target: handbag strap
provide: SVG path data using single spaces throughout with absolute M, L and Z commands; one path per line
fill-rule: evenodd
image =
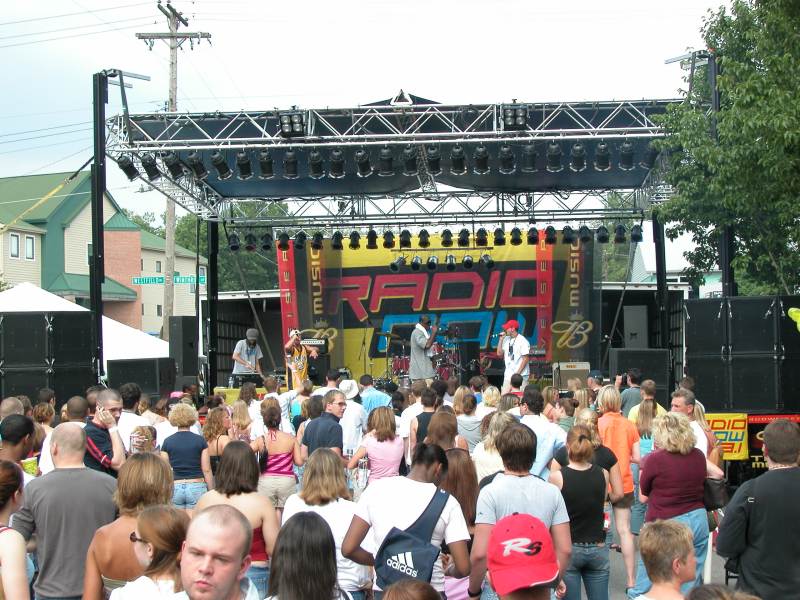
M 421 539 L 430 540 L 436 525 L 450 495 L 444 490 L 437 489 L 434 494 L 427 507 L 415 522 L 409 527 L 405 531 L 410 534 Z

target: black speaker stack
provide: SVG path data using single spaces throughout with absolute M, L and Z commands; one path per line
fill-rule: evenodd
M 630 368 L 639 368 L 642 374 L 642 380 L 651 379 L 656 383 L 656 401 L 665 408 L 669 407 L 670 387 L 670 358 L 669 351 L 665 349 L 625 349 L 615 348 L 610 350 L 609 357 L 609 376 L 613 384 L 615 376 L 625 374 Z
M 108 361 L 107 378 L 109 387 L 116 388 L 126 383 L 137 383 L 144 394 L 154 397 L 165 397 L 175 390 L 176 378 L 176 369 L 175 360 L 170 357 L 161 357 L 159 358 L 124 359 Z
M 800 308 L 800 296 L 766 296 L 762 297 L 740 297 L 691 300 L 685 302 L 686 314 L 685 323 L 686 372 L 696 380 L 695 393 L 708 411 L 732 411 L 752 413 L 800 412 L 800 331 L 797 324 L 788 315 L 789 308 Z

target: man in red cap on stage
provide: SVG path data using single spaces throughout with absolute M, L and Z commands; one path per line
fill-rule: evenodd
M 528 364 L 530 348 L 530 344 L 526 338 L 519 334 L 519 324 L 517 320 L 511 319 L 501 326 L 503 330 L 500 336 L 496 353 L 505 360 L 505 369 L 502 393 L 506 393 L 510 388 L 510 379 L 515 373 L 523 376 L 523 384 L 527 384 L 529 377 L 529 368 Z

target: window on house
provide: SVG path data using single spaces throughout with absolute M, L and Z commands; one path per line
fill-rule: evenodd
M 144 263 L 143 259 L 140 259 L 140 270 L 143 271 L 144 271 Z
M 144 316 L 145 314 L 145 306 L 143 302 L 141 305 L 141 315 Z
M 156 310 L 156 315 L 159 317 L 163 316 L 162 315 L 162 305 L 158 304 L 157 303 Z
M 20 254 L 20 239 L 18 234 L 12 233 L 10 236 L 10 257 L 15 258 L 19 258 Z
M 159 260 L 155 261 L 155 269 L 156 273 L 161 273 L 162 271 L 162 265 L 161 261 L 157 261 Z
M 26 235 L 25 238 L 25 258 L 28 260 L 35 260 L 35 240 L 34 236 L 30 236 Z
M 87 262 L 90 266 L 92 262 L 92 243 L 87 243 Z
M 206 267 L 200 265 L 199 270 L 199 276 L 202 280 L 206 275 Z M 196 284 L 190 284 L 189 289 L 189 294 L 196 294 Z M 199 282 L 197 282 L 202 288 L 205 284 Z

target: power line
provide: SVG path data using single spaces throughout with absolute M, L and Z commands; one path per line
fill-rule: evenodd
M 57 33 L 79 29 L 100 27 L 104 24 L 108 25 L 134 21 L 141 21 L 148 17 L 140 16 L 112 21 L 104 21 L 100 23 L 94 23 L 90 24 L 78 25 L 62 28 L 34 32 L 30 32 L 0 37 L 0 40 L 13 39 Z
M 33 140 L 54 137 L 52 136 L 57 136 L 64 135 L 86 131 L 91 131 L 92 129 L 90 126 L 85 128 L 80 128 L 67 131 L 50 133 L 11 140 L 0 141 L 0 145 L 12 144 L 20 142 Z
M 84 152 L 86 152 L 93 148 L 93 144 L 88 146 L 68 155 L 46 164 L 42 166 L 27 172 L 23 175 L 30 175 L 59 163 L 75 156 Z
M 93 121 L 87 121 L 83 122 L 60 125 L 57 125 L 45 128 L 23 131 L 19 131 L 0 135 L 0 138 L 10 137 L 13 136 L 40 132 L 45 131 L 49 131 L 57 129 L 61 129 L 69 127 L 76 127 L 81 125 L 85 125 L 93 123 Z
M 73 38 L 100 34 L 142 27 L 140 26 L 153 22 L 149 20 L 137 24 L 92 32 L 88 32 L 65 36 L 62 36 L 39 40 L 24 42 L 20 42 L 12 44 L 1 45 L 0 49 L 5 48 L 15 47 L 47 42 Z
M 104 8 L 56 15 L 50 15 L 43 17 L 30 18 L 13 21 L 9 21 L 0 23 L 0 26 L 2 26 L 39 21 L 56 19 L 58 18 L 82 15 L 89 13 L 101 12 L 121 9 L 139 6 L 149 5 L 151 2 L 139 2 L 131 4 L 122 5 Z
M 11 150 L 7 150 L 0 152 L 0 155 L 4 155 L 14 153 L 18 153 L 27 151 L 47 148 L 69 144 L 78 143 L 86 140 L 86 136 L 82 137 L 55 143 L 51 144 L 37 145 L 24 148 L 19 148 Z

